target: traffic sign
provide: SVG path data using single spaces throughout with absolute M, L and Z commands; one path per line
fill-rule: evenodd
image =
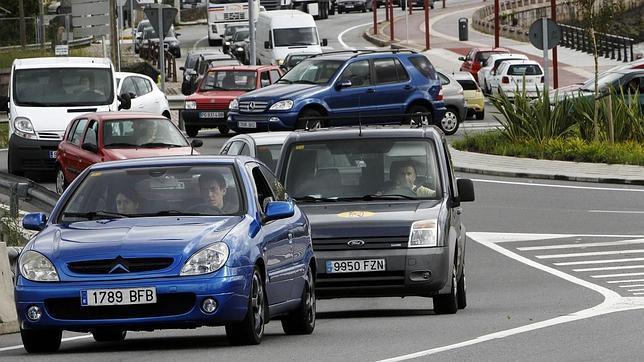
M 547 49 L 551 49 L 558 45 L 562 38 L 561 28 L 559 26 L 556 22 L 550 19 L 546 19 L 546 31 Z M 539 19 L 534 21 L 530 27 L 529 32 L 529 37 L 531 44 L 538 49 L 543 50 L 544 43 L 543 39 L 544 35 L 543 26 L 543 19 Z
M 164 39 L 168 33 L 170 28 L 174 22 L 176 15 L 178 11 L 177 9 L 164 4 L 151 4 L 145 8 L 144 11 L 152 27 L 153 27 L 157 34 L 161 34 L 160 39 Z M 159 31 L 159 11 L 161 11 L 162 18 L 163 32 Z

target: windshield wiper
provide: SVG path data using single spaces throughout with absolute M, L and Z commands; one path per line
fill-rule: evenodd
M 137 214 L 134 216 L 139 217 L 144 217 L 165 216 L 212 216 L 211 214 L 207 214 L 194 212 L 186 212 L 175 210 L 163 210 L 158 212 L 146 213 Z
M 295 197 L 293 198 L 297 201 L 312 202 L 327 201 L 337 201 L 340 199 L 337 197 L 323 197 L 319 195 L 308 194 L 310 195 L 308 195 L 303 196 L 299 197 Z
M 296 46 L 300 46 L 317 45 L 309 42 L 296 42 L 289 45 L 294 46 L 292 45 Z
M 135 144 L 126 143 L 122 142 L 117 142 L 119 143 L 111 143 L 104 146 L 105 148 L 116 147 L 137 147 L 137 145 Z
M 287 79 L 281 79 L 277 81 L 278 84 L 282 84 L 283 81 L 286 84 L 292 84 L 293 82 Z
M 299 84 L 312 84 L 314 85 L 318 83 L 312 81 L 306 80 L 295 80 L 297 81 L 293 81 L 292 83 Z
M 185 147 L 182 145 L 165 143 L 161 142 L 150 142 L 141 145 L 138 147 Z
M 30 101 L 19 101 L 17 102 L 19 105 L 26 106 L 43 107 L 52 106 L 52 104 L 40 102 Z
M 62 217 L 80 217 L 85 218 L 89 220 L 101 219 L 105 219 L 126 218 L 131 217 L 134 215 L 115 212 L 112 212 L 100 210 L 101 211 L 81 212 L 64 212 Z
M 393 199 L 402 199 L 417 200 L 417 197 L 401 194 L 369 194 L 362 196 L 362 199 L 367 201 L 370 200 Z

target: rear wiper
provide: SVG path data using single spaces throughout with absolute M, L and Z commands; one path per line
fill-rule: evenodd
M 111 143 L 104 146 L 105 148 L 116 147 L 137 147 L 137 145 L 128 143 L 118 142 L 120 143 Z
M 80 217 L 85 218 L 89 220 L 100 219 L 109 219 L 122 218 L 126 218 L 134 216 L 134 215 L 115 212 L 103 211 L 102 209 L 101 211 L 81 212 L 64 212 L 62 217 Z
M 391 199 L 402 199 L 417 200 L 417 198 L 412 196 L 401 194 L 367 194 L 362 197 L 362 199 L 367 201 L 370 200 Z
M 183 147 L 183 145 L 173 144 L 166 143 L 160 142 L 149 142 L 151 143 L 146 143 L 139 146 L 140 147 Z

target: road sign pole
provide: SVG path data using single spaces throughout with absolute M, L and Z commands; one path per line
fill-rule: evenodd
M 158 15 L 159 30 L 157 33 L 159 37 L 159 51 L 160 77 L 160 88 L 163 93 L 165 93 L 165 74 L 164 53 L 165 49 L 164 36 L 163 15 L 162 8 L 159 8 Z
M 256 53 L 255 32 L 255 21 L 254 23 L 255 10 L 254 8 L 255 0 L 248 0 L 248 6 L 249 28 L 249 65 L 256 65 Z
M 494 3 L 494 32 L 495 44 L 495 48 L 498 48 L 500 45 L 500 34 L 499 7 L 499 0 L 495 0 Z
M 547 95 L 549 86 L 549 76 L 548 53 L 548 34 L 547 17 L 542 17 L 542 24 L 543 46 L 544 68 L 544 86 L 543 90 Z
M 430 8 L 429 4 L 429 0 L 424 0 L 424 8 L 425 28 L 425 40 L 426 50 L 430 50 L 430 35 L 429 16 L 429 8 Z
M 557 46 L 555 46 L 552 51 L 553 51 L 552 56 L 553 54 L 553 89 L 557 89 L 558 87 L 558 61 Z M 551 18 L 555 23 L 557 20 L 557 5 L 555 0 L 551 0 Z

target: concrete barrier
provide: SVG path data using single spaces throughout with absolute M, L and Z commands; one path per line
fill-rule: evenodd
M 11 271 L 7 248 L 5 243 L 0 243 L 0 333 L 13 333 L 18 331 L 18 325 L 14 299 L 14 295 L 13 272 Z

